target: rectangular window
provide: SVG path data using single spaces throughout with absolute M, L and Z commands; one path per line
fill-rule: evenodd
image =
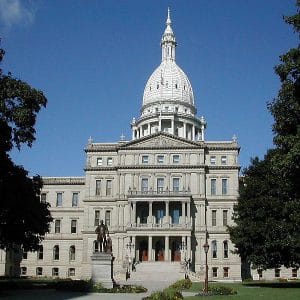
M 228 267 L 224 267 L 223 270 L 223 276 L 224 278 L 228 278 L 229 276 L 229 268 Z
M 223 242 L 223 256 L 224 258 L 228 258 L 228 252 L 229 254 L 228 247 L 228 241 L 227 240 Z
M 106 196 L 111 196 L 112 194 L 112 180 L 107 180 L 106 183 Z
M 27 274 L 27 268 L 25 267 L 21 267 L 21 275 L 23 276 Z
M 158 155 L 157 158 L 157 163 L 162 164 L 164 163 L 164 156 L 162 155 Z
M 96 188 L 95 193 L 97 196 L 101 195 L 101 180 L 96 180 Z
M 38 260 L 42 260 L 43 258 L 43 247 L 44 246 L 40 245 L 38 250 L 37 253 L 37 258 Z
M 41 203 L 46 203 L 47 199 L 47 194 L 45 193 L 41 193 Z
M 298 274 L 297 273 L 298 270 L 295 268 L 293 268 L 292 271 L 292 278 L 296 278 Z
M 77 220 L 71 220 L 71 233 L 76 233 L 77 231 Z
M 173 178 L 173 191 L 175 192 L 179 192 L 179 188 L 180 180 L 179 178 Z
M 78 205 L 78 198 L 79 194 L 76 192 L 77 193 L 73 193 L 72 196 L 72 207 L 77 207 Z
M 216 215 L 217 211 L 216 210 L 212 210 L 212 226 L 216 226 Z
M 148 191 L 148 178 L 142 178 L 141 185 L 142 194 L 143 193 L 147 193 Z
M 228 210 L 223 210 L 223 226 L 227 226 L 228 224 Z
M 211 179 L 211 195 L 216 195 L 216 179 L 214 178 L 215 179 Z
M 75 276 L 75 268 L 70 268 L 69 267 L 68 274 L 70 277 Z
M 174 164 L 178 164 L 180 162 L 180 158 L 179 155 L 173 155 L 173 162 Z
M 111 211 L 105 211 L 105 225 L 109 227 L 111 222 L 110 223 L 111 215 Z
M 42 276 L 43 274 L 43 268 L 41 267 L 37 267 L 36 270 L 36 276 Z
M 222 195 L 226 195 L 227 193 L 227 179 L 222 179 Z
M 60 233 L 61 221 L 62 220 L 55 220 L 55 233 Z
M 23 250 L 22 253 L 22 259 L 27 259 L 28 257 L 28 252 Z
M 275 269 L 275 278 L 279 278 L 280 276 L 280 269 L 276 268 Z
M 59 276 L 59 268 L 52 268 L 52 276 Z
M 97 160 L 97 166 L 102 166 L 103 162 L 102 157 L 98 157 Z
M 62 205 L 62 193 L 60 192 L 58 193 L 57 194 L 56 201 L 56 205 L 57 207 L 61 207 Z
M 212 165 L 216 165 L 216 156 L 210 156 L 210 164 Z
M 164 178 L 157 178 L 157 191 L 158 193 L 162 193 L 164 188 Z
M 212 277 L 217 278 L 218 276 L 218 268 L 217 267 L 213 267 L 212 270 Z
M 94 226 L 98 226 L 100 223 L 100 211 L 99 210 L 95 210 L 95 213 Z
M 149 156 L 147 155 L 143 155 L 142 158 L 142 164 L 148 164 L 149 162 Z
M 212 248 L 211 246 L 212 250 L 211 248 L 212 254 L 212 258 L 217 258 L 217 241 L 215 240 L 213 241 L 212 242 Z
M 221 156 L 221 165 L 226 165 L 227 163 L 227 157 L 225 156 Z
M 113 164 L 113 158 L 109 157 L 108 159 L 107 157 L 107 166 L 112 166 Z

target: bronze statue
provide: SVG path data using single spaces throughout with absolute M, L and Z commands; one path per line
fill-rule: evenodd
M 106 252 L 107 246 L 107 240 L 106 236 L 108 233 L 108 228 L 103 222 L 103 220 L 102 219 L 100 223 L 97 227 L 95 231 L 95 232 L 97 235 L 97 240 L 99 244 L 99 251 L 102 252 Z

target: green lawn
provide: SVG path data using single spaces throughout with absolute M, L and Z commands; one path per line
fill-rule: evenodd
M 298 281 L 294 284 L 287 285 L 283 283 L 284 284 L 277 284 L 267 283 L 262 286 L 251 283 L 245 285 L 241 283 L 210 283 L 210 285 L 221 285 L 231 287 L 237 291 L 237 295 L 227 296 L 221 296 L 199 297 L 201 296 L 193 297 L 186 297 L 183 299 L 194 300 L 198 300 L 202 299 L 213 300 L 215 299 L 220 300 L 220 299 L 244 300 L 300 300 L 300 285 Z M 203 289 L 203 284 L 197 283 L 193 283 L 192 287 L 186 291 L 197 292 Z

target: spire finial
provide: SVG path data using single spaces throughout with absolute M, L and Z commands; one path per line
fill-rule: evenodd
M 170 16 L 170 9 L 168 6 L 168 11 L 166 25 L 171 25 L 172 24 Z

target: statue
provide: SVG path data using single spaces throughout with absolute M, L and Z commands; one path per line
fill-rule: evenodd
M 99 244 L 99 251 L 102 252 L 106 252 L 107 248 L 107 240 L 106 236 L 108 233 L 108 228 L 103 222 L 103 220 L 102 219 L 100 223 L 97 227 L 95 231 L 95 232 L 97 235 L 97 240 Z

